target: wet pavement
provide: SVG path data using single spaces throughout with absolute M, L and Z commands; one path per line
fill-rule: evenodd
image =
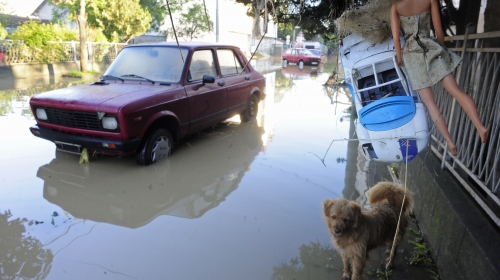
M 256 121 L 241 124 L 238 116 L 181 141 L 168 160 L 146 167 L 136 165 L 134 157 L 93 156 L 88 164 L 78 164 L 79 156 L 55 151 L 54 144 L 31 135 L 28 128 L 35 123 L 28 106 L 29 97 L 45 89 L 9 90 L 0 91 L 0 130 L 0 275 L 5 279 L 341 279 L 342 262 L 332 245 L 321 212 L 322 202 L 328 198 L 344 197 L 365 204 L 367 188 L 380 180 L 391 180 L 386 164 L 369 163 L 359 152 L 357 141 L 342 141 L 354 133 L 349 95 L 344 87 L 330 88 L 322 86 L 328 78 L 328 73 L 318 73 L 316 68 L 307 67 L 303 69 L 291 65 L 286 68 L 267 73 L 267 99 L 260 104 L 260 114 Z M 392 279 L 433 279 L 423 268 L 411 267 L 408 262 L 413 246 L 406 241 L 398 256 Z M 384 247 L 371 252 L 368 271 L 379 269 L 385 258 Z M 406 239 L 416 238 L 410 231 Z

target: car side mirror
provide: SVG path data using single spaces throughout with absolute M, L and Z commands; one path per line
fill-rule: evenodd
M 213 76 L 205 74 L 203 77 L 202 81 L 202 85 L 204 85 L 208 83 L 213 83 L 215 82 L 215 78 Z

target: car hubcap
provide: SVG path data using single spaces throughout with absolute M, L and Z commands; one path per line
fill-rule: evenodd
M 249 106 L 249 110 L 250 116 L 254 116 L 255 112 L 255 104 L 256 104 L 253 99 L 251 101 L 250 99 Z
M 154 145 L 152 150 L 151 157 L 152 162 L 154 162 L 167 158 L 170 153 L 171 147 L 168 137 L 162 136 L 157 139 Z

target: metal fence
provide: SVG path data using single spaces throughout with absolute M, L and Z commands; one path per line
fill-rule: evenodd
M 49 42 L 49 46 L 42 50 L 34 48 L 30 48 L 25 45 L 23 41 L 15 40 L 0 40 L 0 61 L 1 65 L 7 65 L 25 63 L 67 62 L 80 60 L 80 42 Z M 89 61 L 99 61 L 114 60 L 118 53 L 128 44 L 122 43 L 99 43 L 89 42 L 87 44 Z
M 458 155 L 452 158 L 446 148 L 446 143 L 435 126 L 433 127 L 431 149 L 442 161 L 442 166 L 450 171 L 498 226 L 500 227 L 500 168 L 499 164 L 500 156 L 500 48 L 484 48 L 486 42 L 500 39 L 500 31 L 477 34 L 467 34 L 459 36 L 447 37 L 445 41 L 457 42 L 458 47 L 449 49 L 458 53 L 464 59 L 456 70 L 455 75 L 459 87 L 475 101 L 481 120 L 488 130 L 488 139 L 486 143 L 482 144 L 476 129 L 467 116 L 465 111 L 456 105 L 456 100 L 446 92 L 440 83 L 432 87 L 438 105 L 447 122 L 451 134 L 458 148 Z

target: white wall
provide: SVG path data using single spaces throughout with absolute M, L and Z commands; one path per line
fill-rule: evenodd
M 46 1 L 38 11 L 36 15 L 37 16 L 41 19 L 44 20 L 52 20 L 53 13 L 53 9 L 56 9 L 56 7 L 48 4 Z M 77 29 L 78 27 L 78 25 L 74 22 L 70 20 L 71 21 L 67 21 L 67 15 L 61 20 L 66 23 L 67 22 L 72 29 Z

